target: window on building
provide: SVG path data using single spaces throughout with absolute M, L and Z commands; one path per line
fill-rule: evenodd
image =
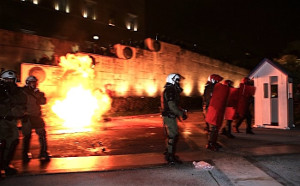
M 137 20 L 138 16 L 133 14 L 128 13 L 128 17 L 126 21 L 126 28 L 129 30 L 133 31 L 137 31 L 138 29 L 138 22 Z
M 288 98 L 291 99 L 293 98 L 293 83 L 289 83 L 288 86 Z
M 271 98 L 278 98 L 278 85 L 277 84 L 275 85 L 271 85 Z
M 54 2 L 54 6 L 55 10 L 67 12 L 65 13 L 68 13 L 70 12 L 70 9 L 69 0 L 55 0 Z
M 278 98 L 278 77 L 276 76 L 272 76 L 270 77 L 271 91 L 271 98 Z
M 97 2 L 96 2 L 92 0 L 85 0 L 83 9 L 82 10 L 82 16 L 85 18 L 89 18 L 95 20 L 97 19 L 96 8 Z
M 268 98 L 268 83 L 264 83 L 264 87 L 263 85 L 264 89 L 264 98 Z
M 20 0 L 24 2 L 27 1 L 25 2 L 30 2 L 37 5 L 37 3 L 38 5 L 40 0 Z

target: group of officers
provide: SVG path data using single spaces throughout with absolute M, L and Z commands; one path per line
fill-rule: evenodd
M 49 161 L 50 157 L 47 151 L 47 141 L 44 121 L 41 115 L 41 105 L 46 104 L 46 98 L 44 93 L 37 88 L 38 79 L 34 76 L 27 77 L 25 87 L 18 87 L 16 83 L 17 81 L 16 73 L 11 70 L 1 71 L 0 91 L 0 177 L 4 176 L 1 173 L 3 170 L 6 176 L 14 175 L 17 174 L 17 170 L 10 164 L 14 156 L 19 140 L 19 136 L 18 121 L 22 121 L 23 149 L 22 153 L 23 157 L 23 163 L 28 163 L 32 157 L 29 151 L 30 142 L 32 129 L 34 129 L 39 138 L 40 146 L 40 153 L 39 157 L 41 161 Z
M 23 87 L 18 87 L 16 83 L 17 80 L 15 71 L 8 70 L 1 73 L 0 96 L 0 168 L 5 171 L 6 176 L 17 174 L 17 170 L 9 164 L 13 158 L 19 139 L 19 133 L 17 125 L 18 121 L 22 121 L 23 147 L 22 155 L 24 164 L 30 162 L 29 148 L 32 128 L 38 134 L 40 145 L 40 153 L 39 157 L 41 161 L 49 161 L 50 157 L 47 151 L 47 141 L 44 121 L 41 116 L 41 105 L 46 104 L 46 96 L 37 87 L 37 78 L 34 76 L 29 76 L 26 80 L 26 85 Z M 242 79 L 239 88 L 234 88 L 232 80 L 226 80 L 222 83 L 223 78 L 217 74 L 211 74 L 205 86 L 204 96 L 204 109 L 206 125 L 205 129 L 208 134 L 208 141 L 206 148 L 213 151 L 217 151 L 222 147 L 217 141 L 219 131 L 222 127 L 223 119 L 227 120 L 226 125 L 221 132 L 229 138 L 234 138 L 231 132 L 231 125 L 233 120 L 238 120 L 233 130 L 239 133 L 239 127 L 243 120 L 247 118 L 247 126 L 246 133 L 253 134 L 251 127 L 251 115 L 249 106 L 253 100 L 255 89 L 248 77 Z M 166 82 L 161 98 L 161 103 L 163 123 L 166 134 L 166 146 L 165 159 L 171 165 L 182 162 L 175 154 L 178 137 L 178 127 L 177 120 L 187 120 L 187 111 L 179 106 L 180 98 L 180 94 L 183 90 L 180 85 L 180 81 L 185 78 L 178 73 L 172 73 L 167 76 Z
M 221 132 L 229 138 L 234 138 L 231 127 L 233 119 L 237 121 L 234 127 L 234 132 L 239 133 L 239 128 L 242 122 L 246 119 L 247 126 L 246 133 L 249 134 L 254 134 L 251 127 L 252 119 L 250 106 L 254 101 L 253 95 L 254 97 L 255 88 L 252 81 L 247 77 L 242 79 L 239 88 L 234 88 L 232 80 L 226 80 L 222 82 L 223 78 L 217 74 L 211 74 L 208 78 L 205 88 L 203 98 L 203 112 L 205 116 L 206 126 L 205 131 L 207 131 L 208 137 L 208 141 L 206 148 L 213 151 L 218 151 L 222 146 L 217 141 L 220 129 L 224 129 Z M 179 74 L 174 73 L 167 76 L 166 83 L 164 87 L 164 91 L 162 92 L 161 101 L 162 114 L 163 122 L 166 133 L 166 147 L 165 158 L 168 163 L 172 165 L 177 163 L 181 163 L 179 157 L 175 155 L 176 149 L 176 143 L 178 139 L 178 127 L 177 120 L 187 120 L 187 111 L 179 106 L 180 98 L 180 94 L 183 90 L 180 85 L 180 81 L 185 78 Z M 226 126 L 222 126 L 224 118 L 226 121 Z

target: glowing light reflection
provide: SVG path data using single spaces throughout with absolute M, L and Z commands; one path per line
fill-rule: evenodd
M 186 96 L 190 96 L 192 91 L 192 83 L 187 81 L 185 81 L 183 87 L 184 90 L 183 91 Z
M 123 96 L 125 96 L 129 88 L 128 82 L 124 82 L 122 83 L 118 86 L 116 87 L 116 91 L 118 95 Z

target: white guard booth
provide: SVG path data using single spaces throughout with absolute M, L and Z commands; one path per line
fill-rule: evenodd
M 254 109 L 254 118 L 255 122 L 254 127 L 276 128 L 279 129 L 289 129 L 294 126 L 293 113 L 293 88 L 292 79 L 287 71 L 282 68 L 279 64 L 273 62 L 268 59 L 264 59 L 249 73 L 249 78 L 254 80 L 254 86 L 256 87 Z

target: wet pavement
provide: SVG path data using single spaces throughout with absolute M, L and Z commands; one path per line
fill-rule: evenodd
M 96 127 L 88 132 L 66 133 L 58 132 L 62 129 L 47 128 L 48 133 L 49 149 L 53 157 L 49 163 L 41 163 L 36 157 L 27 165 L 22 164 L 20 157 L 20 144 L 13 164 L 20 172 L 18 176 L 6 178 L 0 182 L 6 185 L 41 185 L 101 185 L 113 185 L 117 184 L 126 185 L 243 185 L 300 185 L 300 155 L 300 130 L 297 128 L 293 130 L 284 130 L 260 128 L 254 128 L 255 135 L 248 135 L 244 133 L 234 134 L 236 139 L 229 139 L 221 135 L 219 139 L 224 148 L 218 152 L 213 152 L 204 148 L 207 141 L 206 135 L 203 130 L 205 124 L 200 112 L 189 113 L 189 119 L 179 124 L 181 136 L 178 146 L 178 154 L 185 163 L 181 165 L 167 166 L 162 153 L 164 149 L 164 133 L 159 114 L 129 117 L 117 117 Z M 193 166 L 192 161 L 204 161 L 214 166 L 212 170 L 197 169 Z M 33 138 L 31 151 L 34 157 L 38 155 L 38 145 L 37 140 Z M 245 132 L 244 123 L 240 131 Z

